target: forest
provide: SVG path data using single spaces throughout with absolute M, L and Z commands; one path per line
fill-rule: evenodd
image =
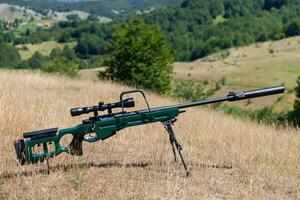
M 300 34 L 300 5 L 298 1 L 272 0 L 239 0 L 234 3 L 229 0 L 204 0 L 200 2 L 196 0 L 186 0 L 179 6 L 173 6 L 158 9 L 150 13 L 139 16 L 132 16 L 128 18 L 141 18 L 148 24 L 153 24 L 158 26 L 163 33 L 173 51 L 175 60 L 180 61 L 191 61 L 228 48 L 242 46 L 257 42 L 262 42 L 268 40 L 276 40 Z M 77 20 L 66 22 L 61 22 L 50 29 L 40 29 L 36 32 L 24 35 L 14 40 L 14 44 L 31 43 L 36 43 L 52 39 L 60 42 L 73 41 L 77 41 L 76 51 L 80 57 L 86 57 L 90 55 L 103 55 L 103 50 L 108 40 L 110 39 L 115 28 L 126 19 L 120 19 L 108 24 L 100 24 L 96 21 L 90 20 L 86 22 Z M 99 47 L 94 49 L 93 44 Z

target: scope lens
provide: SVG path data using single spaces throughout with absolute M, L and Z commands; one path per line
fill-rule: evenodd
M 135 106 L 135 102 L 133 98 L 129 98 L 124 100 L 123 101 L 123 106 L 129 108 L 130 107 L 134 107 Z
M 78 116 L 82 114 L 83 114 L 83 109 L 81 108 L 73 108 L 70 110 L 71 116 Z

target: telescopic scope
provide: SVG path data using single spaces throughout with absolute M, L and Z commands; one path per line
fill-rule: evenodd
M 99 104 L 94 106 L 89 107 L 85 107 L 71 108 L 70 111 L 72 117 L 77 116 L 84 114 L 87 114 L 91 112 L 95 112 L 108 110 L 109 115 L 110 114 L 112 113 L 112 109 L 117 108 L 121 108 L 122 106 L 125 108 L 135 107 L 135 102 L 133 98 L 128 98 L 118 102 L 114 103 L 110 103 L 104 104 L 103 102 L 99 102 Z

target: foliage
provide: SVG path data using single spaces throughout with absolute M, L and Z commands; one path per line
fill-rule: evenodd
M 57 57 L 53 59 L 48 61 L 41 69 L 42 70 L 49 73 L 55 73 L 62 74 L 70 76 L 76 76 L 78 71 L 78 65 L 74 62 L 71 61 L 64 57 Z
M 18 68 L 33 69 L 39 69 L 43 67 L 47 61 L 47 57 L 42 55 L 40 52 L 35 52 L 32 57 L 27 60 L 20 63 L 18 67 Z
M 0 44 L 0 67 L 13 67 L 17 66 L 20 62 L 21 61 L 21 57 L 18 51 L 15 47 L 5 43 Z
M 295 35 L 300 33 L 299 29 L 300 3 L 295 0 L 288 2 L 284 0 L 238 0 L 233 3 L 231 0 L 204 0 L 199 2 L 198 0 L 185 0 L 178 6 L 161 8 L 147 14 L 139 16 L 147 24 L 154 24 L 159 26 L 173 52 L 175 60 L 183 61 L 194 60 L 231 47 L 236 47 L 269 40 L 276 40 Z M 95 20 L 95 14 L 94 19 L 83 21 L 77 20 L 61 22 L 49 29 L 38 30 L 28 35 L 23 35 L 19 38 L 14 38 L 14 44 L 31 43 L 36 43 L 48 40 L 54 40 L 61 42 L 77 41 L 77 45 L 75 49 L 78 56 L 85 59 L 95 55 L 99 56 L 104 54 L 107 41 L 111 40 L 113 33 L 122 21 L 117 20 L 112 23 L 102 24 Z
M 298 18 L 294 20 L 289 23 L 285 31 L 286 36 L 292 36 L 299 35 L 300 33 L 300 18 Z
M 76 47 L 76 52 L 82 57 L 87 57 L 91 55 L 99 55 L 104 54 L 104 44 L 105 42 L 99 37 L 94 34 L 85 34 L 80 38 L 78 43 Z
M 290 115 L 288 116 L 290 121 L 295 125 L 300 126 L 300 75 L 297 80 L 297 85 L 295 89 L 296 97 L 296 99 L 294 103 L 294 110 L 288 114 Z
M 212 95 L 218 90 L 220 89 L 220 85 L 225 82 L 224 81 L 223 79 L 218 82 L 213 84 L 208 84 L 210 83 L 206 80 L 202 81 L 188 80 L 175 80 L 173 84 L 172 91 L 172 96 L 183 100 L 191 101 L 195 101 L 199 100 L 204 99 Z
M 279 125 L 280 124 L 284 125 L 285 123 L 285 115 L 286 114 L 274 112 L 272 107 L 265 107 L 261 109 L 255 110 L 254 111 L 246 110 L 237 106 L 225 104 L 225 105 L 217 107 L 217 110 L 221 111 L 227 114 L 243 119 L 250 119 L 258 122 L 270 124 L 275 124 Z
M 175 60 L 194 60 L 220 50 L 232 47 L 247 45 L 251 43 L 269 40 L 277 40 L 285 37 L 286 24 L 300 16 L 299 7 L 299 2 L 295 1 L 277 0 L 239 0 L 235 1 L 229 0 L 205 0 L 201 1 L 193 0 L 184 0 L 180 7 L 172 7 L 159 9 L 143 17 L 146 23 L 159 25 L 164 33 L 169 43 L 174 51 Z M 217 23 L 215 21 L 221 18 L 223 20 Z M 297 30 L 293 35 L 298 34 Z
M 77 59 L 76 53 L 75 53 L 74 49 L 70 48 L 69 46 L 65 45 L 60 55 L 71 61 L 76 61 Z
M 172 67 L 171 65 L 172 61 L 171 51 L 168 47 L 164 38 L 156 26 L 149 26 L 138 20 L 132 20 L 127 23 L 121 25 L 114 35 L 112 40 L 108 45 L 107 51 L 108 57 L 106 63 L 109 67 L 105 75 L 114 80 L 121 81 L 130 84 L 153 90 L 159 92 L 164 93 L 170 90 Z
M 67 32 L 63 32 L 59 37 L 57 41 L 60 43 L 64 43 L 69 42 L 72 40 L 71 34 L 70 33 L 66 31 Z

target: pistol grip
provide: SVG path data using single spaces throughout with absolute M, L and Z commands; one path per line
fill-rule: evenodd
M 70 153 L 71 155 L 82 156 L 83 154 L 82 141 L 83 143 L 84 137 L 83 135 L 74 135 L 74 136 L 69 146 Z
M 25 156 L 26 158 L 25 151 L 25 144 L 24 140 L 15 140 L 14 142 L 14 146 L 16 153 L 17 159 L 20 164 L 20 165 L 24 165 L 26 161 Z

